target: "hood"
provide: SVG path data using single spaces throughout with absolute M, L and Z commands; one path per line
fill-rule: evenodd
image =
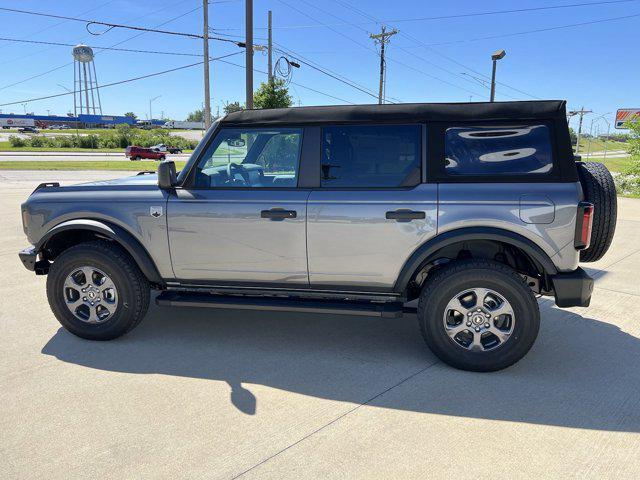
M 122 186 L 145 185 L 157 185 L 158 178 L 157 177 L 157 173 L 149 173 L 147 174 L 139 174 L 127 177 L 109 180 L 96 181 L 77 184 L 74 186 Z

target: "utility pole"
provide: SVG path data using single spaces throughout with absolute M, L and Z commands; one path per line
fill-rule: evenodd
M 246 72 L 246 98 L 245 103 L 247 109 L 253 109 L 253 0 L 245 0 L 245 24 L 246 66 L 245 70 Z
M 578 111 L 571 111 L 569 112 L 569 116 L 579 115 L 579 123 L 577 135 L 576 149 L 575 153 L 577 154 L 579 153 L 580 143 L 579 145 L 580 140 L 583 120 L 583 115 L 593 112 L 590 110 L 584 110 L 584 107 L 580 107 L 582 108 Z
M 379 89 L 378 104 L 383 104 L 384 100 L 384 88 L 385 66 L 385 44 L 389 42 L 390 37 L 398 33 L 397 29 L 387 32 L 385 26 L 381 26 L 381 33 L 377 34 L 369 34 L 370 38 L 380 44 L 380 62 L 379 85 Z
M 273 80 L 273 74 L 272 51 L 272 12 L 270 9 L 268 12 L 268 80 L 270 84 Z
M 204 72 L 204 124 L 205 130 L 208 130 L 211 124 L 210 90 L 210 82 L 209 69 L 210 65 L 209 56 L 209 37 L 208 14 L 208 0 L 203 0 L 203 40 Z

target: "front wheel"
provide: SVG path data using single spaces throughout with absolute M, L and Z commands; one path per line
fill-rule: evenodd
M 128 332 L 138 325 L 148 310 L 150 295 L 150 286 L 148 281 L 126 252 L 116 245 L 105 241 L 95 241 L 81 244 L 71 247 L 59 255 L 51 266 L 47 280 L 47 295 L 51 309 L 62 326 L 72 333 L 83 338 L 94 340 L 108 340 L 116 338 Z
M 419 299 L 418 316 L 420 330 L 431 351 L 444 362 L 456 368 L 472 371 L 494 371 L 506 368 L 523 358 L 535 341 L 539 330 L 539 308 L 533 293 L 519 274 L 507 266 L 490 260 L 473 259 L 453 262 L 435 273 L 425 284 Z

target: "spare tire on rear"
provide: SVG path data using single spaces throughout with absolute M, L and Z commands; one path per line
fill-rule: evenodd
M 617 213 L 617 201 L 615 185 L 611 174 L 604 164 L 595 162 L 576 162 L 577 168 L 584 195 L 584 200 L 594 205 L 593 226 L 590 247 L 580 252 L 580 262 L 594 262 L 602 258 L 609 248 L 615 232 Z

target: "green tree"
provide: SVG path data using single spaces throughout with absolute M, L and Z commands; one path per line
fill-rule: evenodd
M 626 122 L 624 126 L 625 128 L 629 129 L 628 145 L 628 152 L 631 156 L 632 162 L 630 167 L 624 172 L 633 175 L 640 176 L 640 118 L 636 122 Z
M 569 127 L 570 138 L 571 144 L 575 146 L 577 142 L 577 135 L 573 128 Z
M 229 103 L 225 105 L 223 111 L 224 109 L 225 114 L 229 114 L 235 112 L 244 110 L 244 108 L 238 101 L 234 101 L 236 102 Z
M 192 112 L 187 116 L 187 121 L 192 122 L 203 122 L 204 120 L 204 112 L 201 108 Z
M 133 112 L 127 112 L 123 115 L 126 117 L 133 118 L 131 119 L 135 120 L 137 119 L 137 115 Z
M 254 108 L 259 109 L 286 108 L 291 106 L 293 102 L 292 98 L 289 94 L 288 90 L 283 79 L 275 79 L 274 81 L 265 83 L 263 81 L 254 94 Z

